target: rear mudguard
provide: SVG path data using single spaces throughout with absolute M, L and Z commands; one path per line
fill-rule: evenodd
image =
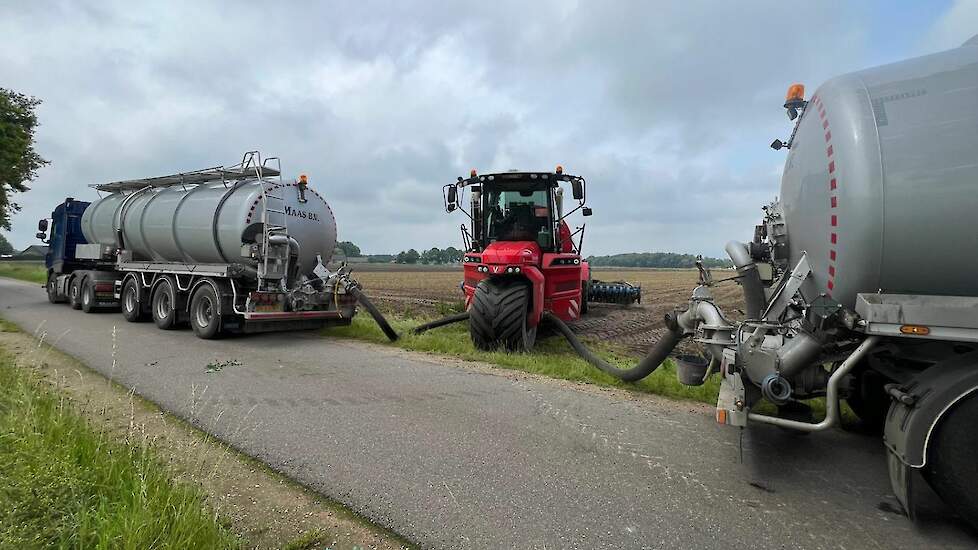
M 957 403 L 978 391 L 978 351 L 961 355 L 938 364 L 922 372 L 911 381 L 903 385 L 890 387 L 894 399 L 888 413 L 884 429 L 884 441 L 888 454 L 887 460 L 892 487 L 897 498 L 910 516 L 914 516 L 914 486 L 921 481 L 916 474 L 927 465 L 929 444 L 935 429 L 946 413 Z

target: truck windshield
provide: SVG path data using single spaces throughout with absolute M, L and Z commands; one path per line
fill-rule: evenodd
M 485 212 L 486 234 L 489 242 L 496 241 L 535 241 L 545 250 L 553 247 L 553 229 L 549 188 L 539 190 L 489 190 L 486 195 Z

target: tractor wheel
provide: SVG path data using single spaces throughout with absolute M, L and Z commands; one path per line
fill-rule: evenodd
M 70 281 L 68 289 L 68 301 L 72 309 L 78 310 L 82 308 L 81 297 L 81 288 L 82 276 L 76 276 Z
M 978 452 L 978 439 L 974 438 L 974 426 L 978 419 L 978 392 L 971 395 L 948 410 L 944 418 L 935 429 L 928 454 L 928 464 L 923 473 L 938 495 L 954 510 L 974 527 L 978 528 L 978 496 L 973 488 L 978 487 L 978 461 L 974 460 Z
M 530 292 L 529 286 L 524 280 L 514 279 L 485 279 L 479 283 L 473 296 L 469 319 L 470 335 L 475 346 L 482 350 L 493 350 L 501 346 L 508 351 L 528 351 L 532 349 L 536 334 L 536 327 L 531 328 L 527 326 Z

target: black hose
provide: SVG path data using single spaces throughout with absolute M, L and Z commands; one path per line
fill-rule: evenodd
M 452 315 L 417 326 L 411 331 L 415 334 L 420 334 L 434 328 L 436 328 L 450 324 L 463 321 L 469 319 L 469 312 L 464 312 Z
M 563 321 L 549 312 L 544 312 L 544 318 L 553 323 L 577 353 L 592 365 L 603 371 L 624 381 L 632 382 L 637 381 L 650 375 L 662 364 L 676 346 L 683 336 L 674 323 L 667 323 L 668 329 L 656 343 L 648 355 L 637 365 L 628 369 L 621 369 L 606 362 L 586 348 Z
M 352 287 L 347 291 L 356 298 L 370 314 L 381 329 L 389 339 L 391 341 L 395 341 L 399 339 L 399 335 L 391 326 L 383 315 L 372 303 L 360 289 Z

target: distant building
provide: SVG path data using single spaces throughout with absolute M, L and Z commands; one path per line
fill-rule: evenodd
M 43 260 L 48 252 L 48 247 L 43 245 L 31 245 L 22 251 L 14 254 L 11 259 L 18 260 Z

